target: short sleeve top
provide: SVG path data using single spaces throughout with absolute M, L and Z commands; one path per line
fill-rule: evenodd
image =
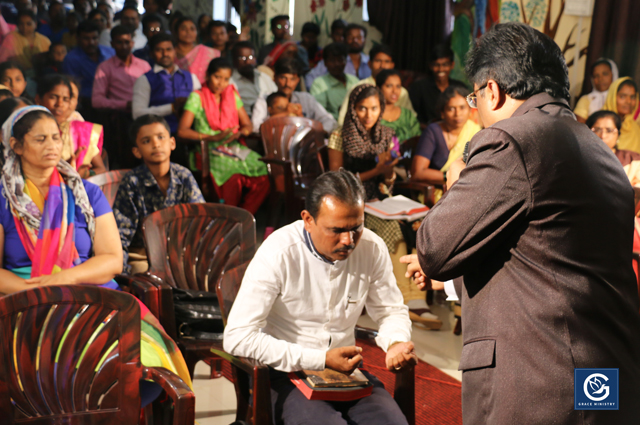
M 4 232 L 4 245 L 3 268 L 9 270 L 19 268 L 32 266 L 32 263 L 27 254 L 16 228 L 14 217 L 2 190 L 2 184 L 0 184 L 0 225 L 2 225 Z M 81 262 L 85 262 L 90 257 L 92 249 L 92 243 L 90 235 L 87 228 L 86 220 L 79 206 L 75 206 L 75 226 L 76 230 L 75 241 L 76 246 Z M 105 214 L 112 212 L 109 203 L 98 186 L 83 180 L 89 201 L 94 211 L 96 218 Z
M 449 151 L 441 128 L 438 123 L 431 124 L 425 129 L 420 138 L 416 149 L 415 154 L 426 158 L 430 160 L 429 168 L 440 170 L 447 162 L 449 155 Z

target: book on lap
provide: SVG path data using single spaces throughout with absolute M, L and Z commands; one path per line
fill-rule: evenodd
M 429 210 L 429 207 L 408 198 L 402 195 L 398 195 L 379 201 L 366 202 L 365 206 L 365 212 L 380 218 L 390 220 L 403 220 L 412 221 L 425 216 Z
M 308 400 L 343 401 L 350 401 L 359 399 L 367 396 L 371 394 L 373 386 L 361 371 L 357 369 L 350 375 L 346 375 L 330 369 L 326 369 L 322 371 L 311 371 L 307 370 L 289 373 L 289 377 L 292 382 L 305 396 Z

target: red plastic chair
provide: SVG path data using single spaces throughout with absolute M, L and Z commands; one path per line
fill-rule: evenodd
M 246 210 L 221 204 L 183 204 L 158 211 L 145 218 L 143 225 L 144 238 L 149 261 L 149 270 L 143 274 L 134 276 L 133 279 L 143 286 L 150 283 L 155 284 L 158 289 L 157 294 L 150 291 L 151 306 L 142 300 L 156 316 L 167 332 L 179 344 L 192 377 L 197 361 L 212 357 L 209 352 L 212 345 L 220 346 L 220 342 L 183 338 L 176 327 L 173 300 L 172 287 L 215 292 L 217 282 L 226 271 L 250 260 L 256 252 L 255 220 L 252 215 Z M 157 295 L 157 304 L 153 306 L 153 300 Z
M 118 189 L 123 178 L 131 170 L 115 170 L 89 177 L 87 180 L 88 181 L 100 187 L 100 188 L 109 202 L 110 206 L 113 206 Z
M 143 367 L 140 362 L 140 308 L 134 297 L 126 293 L 92 286 L 63 286 L 59 287 L 38 287 L 0 298 L 0 421 L 4 424 L 59 424 L 82 425 L 111 424 L 137 424 L 140 417 L 139 381 L 143 378 L 152 380 L 160 385 L 175 403 L 173 425 L 194 424 L 195 395 L 178 376 L 165 369 Z
M 271 206 L 271 220 L 274 227 L 281 207 L 281 201 L 284 201 L 286 222 L 288 223 L 300 218 L 300 213 L 304 207 L 304 201 L 309 184 L 325 171 L 322 157 L 326 148 L 324 140 L 324 131 L 321 123 L 306 118 L 296 117 L 277 117 L 266 120 L 260 128 L 265 154 L 261 160 L 266 163 L 268 167 L 271 190 L 270 202 Z

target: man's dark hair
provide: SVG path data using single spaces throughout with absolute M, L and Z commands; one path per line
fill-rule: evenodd
M 72 89 L 69 80 L 66 76 L 59 74 L 50 74 L 44 76 L 40 78 L 37 84 L 37 93 L 39 97 L 43 97 L 47 93 L 54 89 L 57 85 L 63 85 L 67 87 L 71 98 L 72 93 Z
M 213 28 L 220 27 L 224 27 L 226 30 L 227 25 L 226 22 L 217 20 L 213 20 L 208 23 L 206 31 L 208 32 L 206 33 L 210 33 Z
M 27 105 L 32 105 L 32 102 L 25 98 L 21 97 L 11 97 L 0 101 L 0 123 L 4 123 L 16 109 L 21 102 Z
M 252 43 L 248 41 L 241 41 L 236 43 L 235 43 L 232 49 L 232 57 L 235 61 L 235 57 L 239 54 L 240 49 L 247 48 L 252 49 L 255 54 L 255 49 Z
M 604 110 L 600 110 L 590 115 L 586 121 L 586 125 L 590 128 L 594 126 L 597 121 L 603 118 L 611 118 L 618 131 L 621 131 L 622 122 L 618 114 L 612 111 Z
M 303 35 L 307 33 L 312 33 L 316 35 L 316 36 L 320 35 L 321 31 L 319 25 L 313 22 L 307 22 L 302 26 L 301 35 Z
M 398 76 L 401 80 L 401 75 L 399 71 L 394 69 L 385 69 L 381 71 L 380 72 L 375 79 L 376 83 L 376 87 L 380 88 L 384 85 L 389 77 L 394 76 Z
M 527 25 L 520 23 L 511 22 L 497 25 L 478 40 L 476 44 L 468 53 L 466 67 L 466 73 L 470 82 L 480 87 L 484 86 L 490 78 L 495 80 L 499 87 L 513 99 L 527 99 L 536 94 L 545 92 L 553 97 L 570 100 L 568 71 L 563 54 L 557 44 L 549 37 Z
M 365 199 L 365 191 L 360 179 L 350 172 L 342 168 L 337 171 L 330 171 L 323 174 L 319 177 L 315 179 L 308 190 L 305 202 L 305 208 L 314 219 L 317 219 L 320 208 L 325 197 L 329 196 L 333 197 L 346 204 L 352 206 L 357 206 L 364 203 Z
M 139 117 L 133 121 L 129 130 L 129 136 L 133 147 L 136 147 L 136 141 L 138 133 L 143 126 L 159 123 L 163 125 L 169 134 L 171 133 L 170 127 L 164 118 L 160 116 L 153 114 L 146 114 Z
M 228 33 L 236 33 L 237 35 L 237 27 L 231 23 L 229 22 L 226 23 L 226 28 Z
M 439 59 L 443 59 L 444 58 L 454 61 L 454 53 L 450 46 L 446 44 L 438 44 L 431 50 L 430 55 L 430 62 L 433 62 Z
M 108 22 L 108 17 L 105 12 L 99 9 L 92 9 L 87 16 L 87 19 L 90 20 L 96 15 L 100 15 L 103 16 Z
M 275 100 L 276 99 L 280 97 L 287 98 L 286 94 L 280 91 L 277 91 L 267 96 L 266 101 L 268 107 L 272 107 Z
M 157 45 L 163 42 L 173 42 L 173 36 L 168 33 L 164 33 L 160 33 L 155 35 L 149 40 L 149 46 L 152 53 L 153 51 Z
M 392 50 L 388 45 L 384 44 L 376 44 L 370 49 L 369 54 L 370 60 L 374 60 L 374 59 L 378 54 L 382 53 L 392 58 L 393 61 L 393 54 Z
M 365 39 L 367 36 L 367 29 L 363 26 L 359 24 L 352 23 L 348 25 L 347 25 L 344 32 L 345 38 L 350 31 L 355 29 L 363 31 L 364 33 Z
M 465 86 L 458 84 L 450 84 L 444 92 L 438 97 L 438 101 L 436 103 L 436 111 L 443 113 L 449 101 L 455 97 L 459 95 L 466 99 L 470 92 Z
M 100 29 L 96 23 L 87 19 L 79 23 L 76 32 L 76 34 L 79 38 L 82 33 L 91 33 L 96 32 L 99 36 L 100 32 Z
M 322 52 L 323 56 L 323 60 L 326 62 L 330 56 L 338 57 L 340 56 L 346 58 L 348 54 L 348 48 L 346 44 L 333 42 L 329 44 L 324 48 Z
M 270 22 L 271 29 L 275 28 L 276 22 L 283 20 L 285 20 L 290 21 L 290 17 L 287 15 L 278 15 L 274 17 L 273 17 Z
M 115 40 L 115 38 L 124 35 L 130 35 L 133 40 L 133 35 L 135 31 L 135 29 L 130 26 L 126 25 L 118 25 L 113 28 L 110 30 L 111 40 Z
M 9 98 L 13 98 L 14 96 L 12 92 L 8 89 L 0 89 L 0 97 Z
M 226 69 L 233 70 L 232 64 L 230 62 L 227 58 L 219 57 L 210 61 L 206 73 L 207 78 L 214 74 L 221 69 Z
M 338 29 L 343 29 L 347 28 L 347 24 L 348 25 L 346 21 L 342 19 L 337 19 L 333 21 L 331 25 L 331 33 Z
M 274 67 L 274 71 L 275 75 L 290 74 L 294 74 L 300 76 L 301 74 L 301 67 L 299 61 L 295 58 L 279 58 Z
M 143 31 L 147 30 L 151 24 L 155 22 L 160 23 L 161 31 L 161 32 L 164 31 L 163 19 L 157 14 L 155 13 L 145 13 L 141 21 L 143 29 Z
M 124 7 L 122 8 L 120 12 L 121 14 L 126 10 L 131 10 L 135 11 L 138 15 L 139 17 L 139 12 L 137 8 L 134 4 L 130 3 L 125 3 Z

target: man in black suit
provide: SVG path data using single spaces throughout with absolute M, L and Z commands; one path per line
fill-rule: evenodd
M 486 129 L 476 134 L 468 146 L 468 160 L 458 179 L 425 218 L 418 233 L 418 255 L 405 257 L 409 272 L 420 286 L 431 287 L 425 276 L 443 281 L 464 276 L 464 285 L 443 285 L 449 294 L 454 287 L 462 302 L 464 344 L 460 364 L 463 375 L 463 419 L 465 424 L 637 424 L 640 419 L 640 323 L 638 289 L 631 265 L 634 224 L 634 195 L 620 163 L 587 127 L 577 122 L 569 106 L 569 80 L 563 55 L 552 39 L 521 23 L 500 24 L 480 39 L 467 60 L 467 73 L 475 91 L 467 98 L 471 106 L 476 106 Z M 575 410 L 574 405 L 574 368 L 619 368 L 619 410 Z M 584 380 L 575 379 L 575 395 L 581 396 L 588 391 Z M 457 179 L 453 168 L 448 184 Z

